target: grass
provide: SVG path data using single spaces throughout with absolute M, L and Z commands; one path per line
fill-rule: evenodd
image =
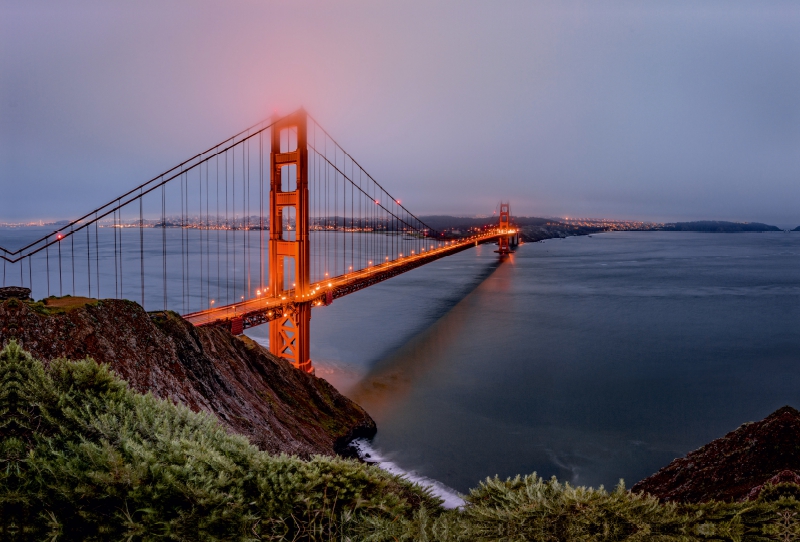
M 36 312 L 45 315 L 52 315 L 65 314 L 73 310 L 89 306 L 95 306 L 101 302 L 97 299 L 78 296 L 74 297 L 69 295 L 61 297 L 52 296 L 36 302 L 30 301 L 25 302 Z
M 488 478 L 469 493 L 461 510 L 444 510 L 429 490 L 370 465 L 341 458 L 316 457 L 307 461 L 285 455 L 271 455 L 253 447 L 245 438 L 228 434 L 210 414 L 192 412 L 185 407 L 133 392 L 106 367 L 91 360 L 55 360 L 46 367 L 11 341 L 0 353 L 0 540 L 249 540 L 486 542 L 493 541 L 658 541 L 727 540 L 739 542 L 799 538 L 800 488 L 792 484 L 766 488 L 757 501 L 679 506 L 627 491 L 621 483 L 614 491 L 576 487 L 531 475 L 508 479 Z

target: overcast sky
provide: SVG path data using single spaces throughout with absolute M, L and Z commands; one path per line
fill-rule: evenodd
M 600 217 L 662 221 L 705 218 L 800 225 L 800 2 L 671 1 L 667 2 L 399 1 L 225 1 L 50 2 L 0 0 L 0 221 L 73 218 L 265 117 L 304 106 L 366 169 L 416 214 L 490 214 L 500 199 L 509 200 L 516 215 Z

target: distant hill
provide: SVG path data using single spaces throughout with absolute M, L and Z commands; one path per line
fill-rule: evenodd
M 459 217 L 443 215 L 433 215 L 431 216 L 420 216 L 419 218 L 430 227 L 437 230 L 443 230 L 455 228 L 462 229 L 467 229 L 473 227 L 481 227 L 488 224 L 497 224 L 498 220 L 498 216 L 480 218 L 470 217 Z M 512 216 L 512 222 L 517 225 L 521 226 L 532 225 L 537 227 L 554 221 L 550 219 L 532 217 L 524 217 Z
M 662 229 L 665 231 L 682 231 L 705 232 L 723 232 L 727 233 L 742 232 L 783 231 L 775 226 L 755 222 L 749 223 L 745 223 L 721 221 L 695 221 L 693 222 L 680 222 L 672 224 L 665 224 Z
M 797 227 L 793 230 L 791 231 L 800 231 L 800 226 Z

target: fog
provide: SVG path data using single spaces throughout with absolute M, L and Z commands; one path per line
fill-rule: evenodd
M 758 221 L 792 226 L 800 224 L 800 7 L 796 2 L 532 2 L 236 1 L 45 2 L 1 0 L 0 17 L 0 222 L 72 218 L 270 115 L 305 107 L 374 177 L 416 214 L 490 215 L 500 199 L 509 200 L 516 215 L 596 217 L 661 221 L 700 219 Z

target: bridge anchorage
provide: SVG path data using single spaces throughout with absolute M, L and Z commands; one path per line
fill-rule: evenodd
M 518 233 L 510 222 L 509 203 L 502 203 L 499 224 L 476 234 L 455 239 L 429 227 L 386 190 L 303 109 L 289 115 L 261 122 L 227 139 L 16 251 L 0 247 L 3 277 L 2 285 L 23 288 L 36 298 L 70 295 L 75 297 L 128 299 L 138 301 L 148 312 L 174 311 L 194 326 L 224 326 L 236 335 L 253 326 L 269 324 L 269 350 L 304 372 L 314 372 L 309 347 L 311 308 L 331 304 L 334 300 L 443 257 L 483 243 L 497 243 L 501 256 L 515 250 Z

